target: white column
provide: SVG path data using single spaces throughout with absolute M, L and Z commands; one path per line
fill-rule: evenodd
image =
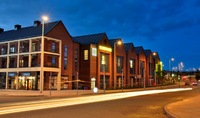
M 16 79 L 16 88 L 18 91 L 19 86 L 18 88 L 19 84 L 19 72 L 17 72 L 17 75 L 15 79 Z
M 8 89 L 8 72 L 6 72 L 6 89 Z
M 62 41 L 60 39 L 59 46 L 59 68 L 61 72 L 61 60 L 62 62 L 61 58 L 62 48 Z
M 19 58 L 20 46 L 20 41 L 18 41 L 18 49 L 17 53 L 18 51 L 17 60 L 17 68 L 19 68 Z
M 61 90 L 61 72 L 58 72 L 57 79 L 57 90 Z
M 9 68 L 10 59 L 9 56 L 10 44 L 11 43 L 8 43 L 7 50 L 7 68 Z
M 30 54 L 32 51 L 32 39 L 30 39 L 29 42 L 29 56 L 28 67 L 31 67 L 31 54 Z
M 43 68 L 44 66 L 44 36 L 42 36 L 41 47 L 41 65 L 40 69 L 41 67 L 40 74 L 40 90 L 41 94 L 43 90 L 43 86 L 44 82 L 43 84 L 44 74 Z
M 42 71 L 40 71 L 40 91 L 42 94 L 43 90 L 43 84 L 44 72 Z

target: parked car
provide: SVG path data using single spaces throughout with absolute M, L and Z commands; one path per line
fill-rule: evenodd
M 192 82 L 193 87 L 194 86 L 197 86 L 198 85 L 197 82 Z

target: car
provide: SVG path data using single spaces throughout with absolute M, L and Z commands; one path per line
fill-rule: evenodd
M 194 86 L 197 86 L 198 85 L 197 82 L 192 82 L 193 87 Z

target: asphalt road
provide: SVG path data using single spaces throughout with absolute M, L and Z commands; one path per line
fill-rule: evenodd
M 163 107 L 167 104 L 181 100 L 198 95 L 199 95 L 200 91 L 200 88 L 195 88 L 191 91 L 185 91 L 169 93 L 165 93 L 149 95 L 134 97 L 127 98 L 123 99 L 109 101 L 93 103 L 78 105 L 62 107 L 39 110 L 25 112 L 9 114 L 7 115 L 0 115 L 0 118 L 167 118 L 163 112 Z M 43 98 L 31 98 L 34 99 L 45 99 Z

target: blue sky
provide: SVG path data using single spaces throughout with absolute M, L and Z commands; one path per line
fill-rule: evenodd
M 164 64 L 164 69 L 168 70 L 170 58 L 175 58 L 174 62 L 171 63 L 171 67 L 177 67 L 180 62 L 184 62 L 184 70 L 189 69 L 196 68 L 196 69 L 200 67 L 200 53 L 199 49 L 200 37 L 200 0 L 97 0 L 27 0 L 1 0 L 0 5 L 0 27 L 5 30 L 9 30 L 13 29 L 15 24 L 20 24 L 24 27 L 32 25 L 34 20 L 40 20 L 42 15 L 48 15 L 51 21 L 62 20 L 69 32 L 73 36 L 105 32 L 110 39 L 115 38 L 122 38 L 124 43 L 133 42 L 135 46 L 142 46 L 146 49 L 150 49 L 158 52 L 160 57 Z

